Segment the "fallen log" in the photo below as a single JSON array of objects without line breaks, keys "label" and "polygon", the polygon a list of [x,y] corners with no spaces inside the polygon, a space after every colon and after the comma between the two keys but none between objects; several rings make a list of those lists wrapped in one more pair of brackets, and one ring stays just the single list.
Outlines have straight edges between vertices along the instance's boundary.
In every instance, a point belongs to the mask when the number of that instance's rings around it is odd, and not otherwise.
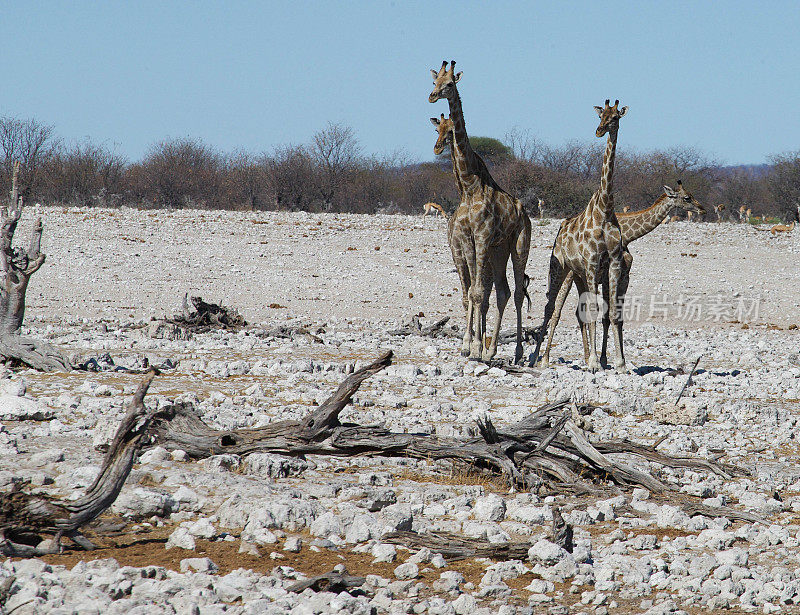
[{"label": "fallen log", "polygon": [[[0,553],[7,556],[34,556],[60,552],[62,536],[66,536],[83,548],[89,550],[94,548],[90,541],[80,534],[80,528],[94,520],[115,501],[130,472],[136,456],[145,440],[150,422],[154,415],[145,408],[143,401],[152,380],[159,372],[154,368],[146,376],[134,395],[106,454],[98,476],[82,497],[72,500],[62,500],[40,493],[31,493],[22,490],[20,484],[15,484],[11,492],[0,494]],[[41,534],[53,535],[52,539],[42,540]]]},{"label": "fallen log", "polygon": [[395,433],[382,427],[340,423],[339,414],[365,380],[391,363],[392,353],[387,351],[375,361],[350,375],[326,401],[302,420],[282,420],[257,429],[216,430],[205,424],[191,403],[179,403],[166,406],[154,417],[150,427],[151,443],[170,449],[181,449],[195,459],[221,454],[247,455],[257,452],[303,457],[307,455],[408,457],[429,460],[457,460],[493,474],[501,474],[514,484],[525,487],[538,484],[544,480],[575,492],[595,493],[610,483],[623,488],[643,487],[656,494],[675,493],[673,488],[650,474],[630,466],[606,453],[623,453],[667,466],[693,468],[728,475],[734,470],[704,459],[674,458],[623,440],[592,443],[572,419],[582,410],[567,400],[546,404],[516,423],[498,428],[488,417],[478,421],[478,436],[463,438],[449,438],[423,433]]},{"label": "fallen log", "polygon": [[420,533],[412,531],[396,531],[385,534],[380,538],[380,542],[399,545],[418,550],[424,547],[429,548],[432,552],[441,554],[445,559],[452,561],[470,558],[485,557],[495,559],[507,560],[514,559],[523,560],[527,559],[528,551],[532,545],[526,542],[506,542],[494,543],[485,539],[462,536],[445,532]]}]

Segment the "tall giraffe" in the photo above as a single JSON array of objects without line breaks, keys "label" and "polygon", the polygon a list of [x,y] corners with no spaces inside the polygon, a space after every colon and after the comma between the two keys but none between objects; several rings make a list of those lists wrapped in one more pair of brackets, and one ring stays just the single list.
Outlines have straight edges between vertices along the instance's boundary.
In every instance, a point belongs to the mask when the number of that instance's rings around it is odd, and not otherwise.
[{"label": "tall giraffe", "polygon": [[[633,257],[627,248],[630,243],[649,233],[662,223],[674,207],[682,208],[687,214],[692,213],[702,216],[706,211],[683,186],[678,180],[678,191],[664,185],[664,193],[649,208],[632,212],[624,212],[617,215],[621,233],[622,242],[624,246],[622,271],[618,288],[618,302],[621,308],[628,288],[630,272],[633,264]],[[552,319],[552,331],[558,324],[563,307],[574,281],[574,272],[567,271],[555,303]],[[603,318],[603,337],[600,359],[601,365],[607,365],[607,344],[610,319],[606,311]],[[599,275],[602,281],[604,299],[608,304],[608,258],[605,254],[600,263]],[[579,312],[575,312],[581,332],[585,358],[588,362],[589,351],[586,327]],[[551,334],[541,360],[542,365],[548,365],[552,341]],[[623,321],[620,317],[617,326],[621,329]]]},{"label": "tall giraffe", "polygon": [[551,318],[557,297],[567,272],[572,271],[581,296],[579,308],[588,320],[589,350],[588,367],[592,372],[600,369],[596,348],[596,324],[597,314],[596,295],[599,282],[598,271],[601,258],[606,253],[609,259],[608,288],[609,296],[608,307],[609,317],[614,326],[613,330],[616,353],[615,367],[621,371],[625,369],[625,364],[617,304],[619,283],[623,264],[623,247],[619,223],[614,211],[613,188],[613,174],[619,121],[627,113],[628,107],[618,108],[618,99],[612,107],[606,99],[604,107],[594,106],[600,119],[596,134],[598,138],[608,135],[603,158],[600,187],[592,196],[585,210],[576,216],[562,222],[555,240],[550,260],[549,283],[544,319],[537,336],[537,356],[547,327],[550,323],[549,340],[553,336],[555,325]]},{"label": "tall giraffe", "polygon": [[[515,281],[514,300],[517,316],[515,362],[522,361],[522,306],[526,294],[527,278],[525,270],[530,247],[531,222],[521,202],[503,190],[494,180],[483,161],[473,150],[469,142],[460,98],[456,86],[462,75],[454,73],[455,62],[444,61],[439,71],[431,70],[434,80],[434,88],[429,96],[430,103],[446,98],[449,105],[452,128],[451,146],[454,169],[462,198],[462,205],[452,219],[451,240],[473,253],[465,257],[469,270],[469,288],[466,314],[467,324],[462,350],[472,358],[487,361],[495,356],[503,312],[511,294],[506,276],[507,262],[511,258]],[[492,285],[495,289],[497,309],[493,332],[486,340],[488,308]],[[462,275],[462,286],[466,280]]]}]

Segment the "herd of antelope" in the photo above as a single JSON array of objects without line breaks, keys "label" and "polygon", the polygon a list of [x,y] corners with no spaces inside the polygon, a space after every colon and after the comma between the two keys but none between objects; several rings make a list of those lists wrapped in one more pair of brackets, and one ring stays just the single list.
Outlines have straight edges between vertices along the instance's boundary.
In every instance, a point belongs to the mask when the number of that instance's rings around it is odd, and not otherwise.
[{"label": "herd of antelope", "polygon": [[[524,273],[530,247],[531,222],[523,204],[496,183],[483,160],[470,146],[457,84],[463,75],[454,71],[455,62],[444,61],[439,70],[430,70],[435,84],[428,102],[447,99],[450,115],[430,118],[438,133],[433,153],[440,155],[449,146],[453,173],[461,203],[449,217],[441,205],[431,202],[424,204],[424,214],[439,214],[448,221],[448,241],[462,288],[462,303],[467,318],[461,354],[477,360],[488,361],[495,357],[503,311],[512,295],[506,277],[508,261],[512,261],[515,285],[513,296],[517,315],[515,363],[522,363],[522,304],[528,293],[529,277]],[[655,229],[659,224],[684,218],[677,216],[670,217],[670,212],[680,208],[689,221],[705,214],[705,210],[679,182],[676,190],[664,185],[664,193],[645,210],[615,212],[613,185],[614,162],[620,121],[629,109],[606,100],[604,105],[595,107],[600,121],[595,133],[598,138],[607,137],[599,187],[582,212],[562,222],[556,235],[550,259],[547,298],[543,322],[536,332],[536,347],[531,362],[543,366],[548,364],[554,331],[566,299],[574,283],[580,294],[577,313],[587,367],[592,371],[607,367],[608,331],[612,332],[615,349],[615,369],[625,371],[621,312],[633,262],[628,244]],[[490,334],[487,329],[487,317],[492,287],[496,298],[495,322]],[[601,311],[603,319],[603,342],[599,357],[596,348],[596,322]],[[753,212],[744,206],[739,209],[739,221],[749,223]],[[794,230],[793,224],[789,226],[777,224],[770,229],[773,235]],[[718,222],[723,221],[724,204],[713,207]],[[538,199],[538,216],[544,217],[544,200]],[[549,334],[544,353],[539,353],[549,327]],[[598,306],[601,288],[604,310]]]}]

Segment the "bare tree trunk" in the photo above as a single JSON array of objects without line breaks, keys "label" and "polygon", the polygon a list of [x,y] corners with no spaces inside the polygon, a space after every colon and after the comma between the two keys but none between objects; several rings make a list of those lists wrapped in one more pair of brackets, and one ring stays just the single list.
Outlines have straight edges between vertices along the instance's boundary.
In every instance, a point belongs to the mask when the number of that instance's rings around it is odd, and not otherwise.
[{"label": "bare tree trunk", "polygon": [[32,232],[28,250],[13,247],[13,237],[22,212],[22,202],[18,187],[19,163],[15,161],[10,195],[11,201],[7,207],[0,208],[0,274],[3,278],[0,282],[0,358],[18,362],[43,371],[65,371],[71,369],[69,361],[54,348],[46,343],[20,336],[20,329],[24,320],[26,290],[31,276],[41,267],[45,260],[45,255],[40,252],[42,233],[43,228],[41,218],[37,219]]},{"label": "bare tree trunk", "polygon": [[[143,400],[154,377],[160,372],[153,368],[141,383],[129,405],[129,409],[119,426],[96,479],[83,496],[74,500],[58,500],[43,494],[31,494],[20,490],[17,484],[10,493],[0,494],[0,553],[9,556],[31,556],[59,552],[61,536],[66,536],[85,549],[93,549],[93,545],[79,533],[80,528],[93,520],[111,505],[117,498],[130,472],[136,456],[146,438],[147,431],[154,414],[145,408]],[[54,540],[39,542],[39,533],[54,534]]]}]

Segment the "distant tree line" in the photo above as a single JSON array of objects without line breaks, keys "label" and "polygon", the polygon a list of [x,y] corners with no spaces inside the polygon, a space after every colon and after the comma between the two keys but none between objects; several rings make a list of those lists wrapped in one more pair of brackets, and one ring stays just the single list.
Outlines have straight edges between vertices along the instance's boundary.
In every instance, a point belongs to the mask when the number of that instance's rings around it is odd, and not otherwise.
[{"label": "distant tree line", "polygon": [[[352,127],[331,123],[314,135],[310,143],[284,145],[259,155],[243,151],[223,153],[197,139],[181,138],[155,143],[140,161],[132,162],[103,145],[88,141],[67,145],[58,138],[53,127],[31,119],[0,117],[0,185],[9,186],[13,160],[22,161],[21,193],[27,202],[100,207],[181,208],[355,212],[419,212],[422,204],[433,199],[452,211],[459,203],[448,153],[431,162],[416,163],[401,155],[365,156]],[[648,207],[661,194],[664,183],[673,186],[678,178],[708,210],[723,202],[728,216],[737,218],[739,206],[752,209],[753,214],[777,217],[787,221],[797,218],[800,201],[800,151],[773,156],[768,163],[757,167],[724,167],[695,149],[686,147],[646,152],[618,152],[614,182],[617,209]],[[474,149],[484,158],[497,182],[534,212],[539,198],[544,199],[546,216],[569,216],[581,210],[597,187],[604,144],[600,140],[551,146],[515,129],[502,140],[485,137],[471,138]]]}]

